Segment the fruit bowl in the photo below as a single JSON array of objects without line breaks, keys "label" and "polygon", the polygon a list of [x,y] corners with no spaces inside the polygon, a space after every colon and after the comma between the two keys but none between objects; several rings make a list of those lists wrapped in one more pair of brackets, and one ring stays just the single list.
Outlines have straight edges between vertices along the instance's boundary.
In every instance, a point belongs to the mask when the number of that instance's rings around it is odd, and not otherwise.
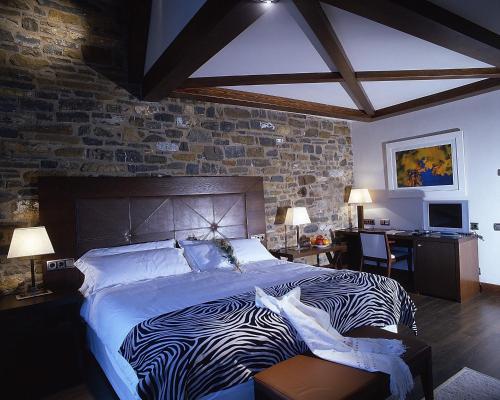
[{"label": "fruit bowl", "polygon": [[315,247],[322,248],[328,247],[331,245],[331,241],[326,237],[322,235],[316,235],[312,237],[311,236],[310,241],[311,245]]}]

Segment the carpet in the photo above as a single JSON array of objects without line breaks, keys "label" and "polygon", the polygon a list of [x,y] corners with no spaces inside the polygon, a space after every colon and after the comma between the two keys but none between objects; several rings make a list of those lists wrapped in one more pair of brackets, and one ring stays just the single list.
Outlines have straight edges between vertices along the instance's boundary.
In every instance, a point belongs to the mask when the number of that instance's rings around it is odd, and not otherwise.
[{"label": "carpet", "polygon": [[437,387],[434,391],[434,400],[500,400],[500,380],[465,367],[442,384]]}]

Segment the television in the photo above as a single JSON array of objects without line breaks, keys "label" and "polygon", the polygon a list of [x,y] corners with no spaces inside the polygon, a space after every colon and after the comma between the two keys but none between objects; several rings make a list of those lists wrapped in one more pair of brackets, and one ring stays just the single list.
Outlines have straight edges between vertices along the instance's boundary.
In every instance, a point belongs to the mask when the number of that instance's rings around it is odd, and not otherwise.
[{"label": "television", "polygon": [[424,222],[424,230],[445,233],[469,233],[468,201],[464,200],[456,200],[454,201],[424,201],[424,208],[423,212]]}]

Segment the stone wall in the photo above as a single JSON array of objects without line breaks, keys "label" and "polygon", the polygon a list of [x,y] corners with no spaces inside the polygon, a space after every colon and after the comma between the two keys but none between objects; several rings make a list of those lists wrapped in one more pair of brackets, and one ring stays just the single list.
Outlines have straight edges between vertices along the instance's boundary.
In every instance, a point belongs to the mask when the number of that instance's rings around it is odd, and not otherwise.
[{"label": "stone wall", "polygon": [[170,99],[158,103],[142,102],[132,95],[134,88],[126,85],[126,32],[118,17],[120,1],[4,0],[0,3],[0,246],[0,292],[12,289],[30,272],[27,263],[7,260],[5,256],[14,227],[37,224],[37,178],[42,175],[93,176],[170,175],[255,175],[264,177],[265,185],[267,231],[270,247],[277,247],[283,243],[283,225],[274,225],[278,206],[302,205],[308,208],[313,223],[305,228],[306,233],[321,232],[346,225],[347,207],[343,201],[344,187],[352,182],[352,158],[350,132],[346,122],[289,113]]}]

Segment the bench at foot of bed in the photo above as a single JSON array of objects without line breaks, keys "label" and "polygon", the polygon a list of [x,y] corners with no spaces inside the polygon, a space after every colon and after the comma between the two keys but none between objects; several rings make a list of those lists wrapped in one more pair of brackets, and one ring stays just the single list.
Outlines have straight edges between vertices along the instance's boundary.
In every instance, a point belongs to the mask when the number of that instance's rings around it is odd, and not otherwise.
[{"label": "bench at foot of bed", "polygon": [[[389,386],[389,376],[380,372],[373,373],[339,364],[320,359],[313,356],[299,355],[260,372],[255,375],[255,400],[280,400],[284,399],[297,400],[326,400],[349,399],[364,400],[386,399],[390,395]],[[408,365],[414,377],[420,376],[426,400],[433,400],[433,388],[431,347],[412,336],[400,335],[373,327],[361,327],[348,332],[345,336],[376,338],[401,339],[407,348],[403,358]]]}]

